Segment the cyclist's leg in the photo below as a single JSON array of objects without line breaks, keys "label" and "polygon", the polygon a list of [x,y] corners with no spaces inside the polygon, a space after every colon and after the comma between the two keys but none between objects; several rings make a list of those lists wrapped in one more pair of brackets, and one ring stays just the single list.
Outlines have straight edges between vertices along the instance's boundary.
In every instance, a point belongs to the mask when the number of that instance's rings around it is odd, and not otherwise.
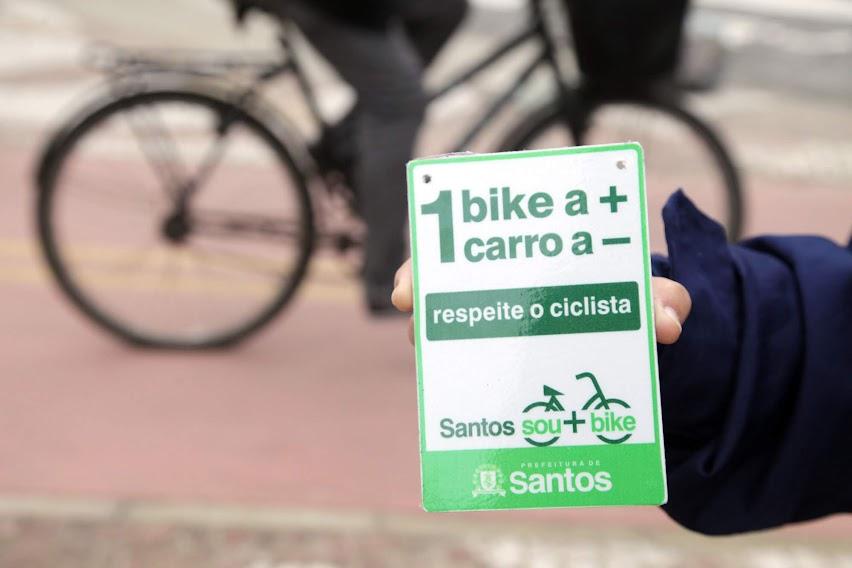
[{"label": "cyclist's leg", "polygon": [[[467,10],[467,0],[431,0],[427,2],[420,0],[401,0],[397,6],[403,29],[418,53],[423,69],[428,67],[463,20]],[[357,101],[346,115],[329,129],[324,135],[324,151],[328,153],[326,157],[349,177],[357,155],[356,136],[359,108]]]},{"label": "cyclist's leg", "polygon": [[379,308],[390,307],[389,300],[394,274],[404,255],[404,229],[406,217],[405,164],[410,157],[427,102],[421,83],[422,67],[419,56],[401,28],[376,30],[359,27],[328,18],[309,6],[294,5],[288,12],[317,50],[330,62],[357,93],[359,111],[356,121],[356,141],[359,152],[355,176],[362,212],[368,227],[364,276],[370,305]]}]

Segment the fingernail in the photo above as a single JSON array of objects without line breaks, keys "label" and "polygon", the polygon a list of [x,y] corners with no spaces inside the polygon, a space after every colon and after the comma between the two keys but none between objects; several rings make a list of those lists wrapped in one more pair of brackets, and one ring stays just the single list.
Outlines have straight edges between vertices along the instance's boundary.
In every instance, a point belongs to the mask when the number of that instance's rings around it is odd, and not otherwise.
[{"label": "fingernail", "polygon": [[664,306],[663,310],[669,317],[677,326],[679,331],[682,331],[682,326],[677,313],[672,307],[668,306]]}]

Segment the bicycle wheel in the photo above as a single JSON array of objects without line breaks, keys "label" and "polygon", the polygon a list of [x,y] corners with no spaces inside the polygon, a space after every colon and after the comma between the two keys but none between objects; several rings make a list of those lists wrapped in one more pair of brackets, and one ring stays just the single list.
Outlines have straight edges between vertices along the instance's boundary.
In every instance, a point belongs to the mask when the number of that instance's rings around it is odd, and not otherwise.
[{"label": "bicycle wheel", "polygon": [[305,273],[315,238],[312,209],[303,174],[283,143],[251,112],[212,92],[148,88],[99,102],[85,110],[54,138],[42,158],[38,178],[37,221],[41,245],[50,269],[65,294],[93,321],[120,337],[138,345],[173,348],[221,347],[237,342],[263,326],[291,299]]},{"label": "bicycle wheel", "polygon": [[561,107],[545,107],[523,121],[514,131],[509,133],[500,147],[505,150],[516,150],[637,141],[643,146],[646,163],[646,184],[651,251],[666,251],[661,212],[666,200],[677,188],[682,188],[701,210],[725,226],[729,240],[736,240],[741,235],[743,208],[739,176],[724,146],[711,128],[684,108],[662,101],[642,99],[638,100],[609,100],[598,103],[579,120],[574,120],[573,129],[569,117],[578,115],[575,110]]},{"label": "bicycle wheel", "polygon": [[[559,434],[544,441],[538,441],[529,437],[524,437],[525,441],[534,446],[539,447],[547,447],[552,445],[559,440]],[[550,412],[550,403],[546,401],[538,401],[530,404],[524,408],[523,413],[527,413],[536,408],[544,408],[544,412]]]},{"label": "bicycle wheel", "polygon": [[[621,399],[609,398],[605,401],[598,399],[597,405],[595,406],[595,410],[603,409],[608,410],[611,406],[616,405],[627,409],[631,406]],[[598,435],[595,437],[604,442],[612,445],[623,443],[632,436],[632,433],[628,433],[618,438],[610,438],[603,435]],[[591,399],[583,408],[583,410],[587,410],[591,402],[596,399]]]}]

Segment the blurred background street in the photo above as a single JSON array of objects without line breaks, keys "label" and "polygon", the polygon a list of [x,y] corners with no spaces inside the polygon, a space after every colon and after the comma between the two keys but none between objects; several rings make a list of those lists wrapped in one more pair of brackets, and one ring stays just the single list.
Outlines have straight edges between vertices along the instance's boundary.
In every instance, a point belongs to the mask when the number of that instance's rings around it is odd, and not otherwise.
[{"label": "blurred background street", "polygon": [[[0,0],[0,401],[0,566],[235,566],[253,567],[422,565],[427,566],[852,566],[852,520],[847,515],[753,536],[711,540],[685,532],[656,509],[573,510],[427,515],[420,510],[416,387],[413,356],[403,318],[377,321],[366,317],[353,267],[330,253],[320,253],[294,303],[266,329],[235,349],[216,352],[172,353],[131,349],[96,329],[61,296],[47,273],[35,242],[33,170],[40,146],[56,124],[84,101],[99,78],[80,64],[86,49],[99,42],[134,48],[208,48],[275,53],[274,26],[255,16],[242,31],[234,28],[226,3],[212,0]],[[850,238],[852,208],[852,4],[844,0],[797,1],[698,1],[688,26],[693,34],[719,39],[728,51],[721,88],[691,100],[692,108],[718,127],[741,169],[746,187],[746,233],[817,233],[844,243]],[[522,24],[524,3],[514,0],[481,0],[429,78],[437,81]],[[502,78],[499,72],[431,107],[418,154],[440,153],[471,112],[492,97]],[[327,114],[341,115],[352,95],[318,61],[315,70]],[[512,104],[518,113],[529,109],[550,87],[544,77]],[[284,86],[267,94],[272,101],[287,95]],[[498,134],[489,133],[479,150]]]}]

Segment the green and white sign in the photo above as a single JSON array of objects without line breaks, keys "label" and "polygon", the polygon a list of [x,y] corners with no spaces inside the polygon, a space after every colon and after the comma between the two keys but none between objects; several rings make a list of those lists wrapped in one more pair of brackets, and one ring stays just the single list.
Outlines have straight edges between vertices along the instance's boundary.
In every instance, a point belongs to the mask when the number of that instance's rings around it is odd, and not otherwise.
[{"label": "green and white sign", "polygon": [[659,505],[667,501],[653,322],[642,147],[636,143],[482,155],[455,155],[415,160],[407,166],[414,283],[414,314],[419,403],[423,507],[429,511],[620,505]]}]

